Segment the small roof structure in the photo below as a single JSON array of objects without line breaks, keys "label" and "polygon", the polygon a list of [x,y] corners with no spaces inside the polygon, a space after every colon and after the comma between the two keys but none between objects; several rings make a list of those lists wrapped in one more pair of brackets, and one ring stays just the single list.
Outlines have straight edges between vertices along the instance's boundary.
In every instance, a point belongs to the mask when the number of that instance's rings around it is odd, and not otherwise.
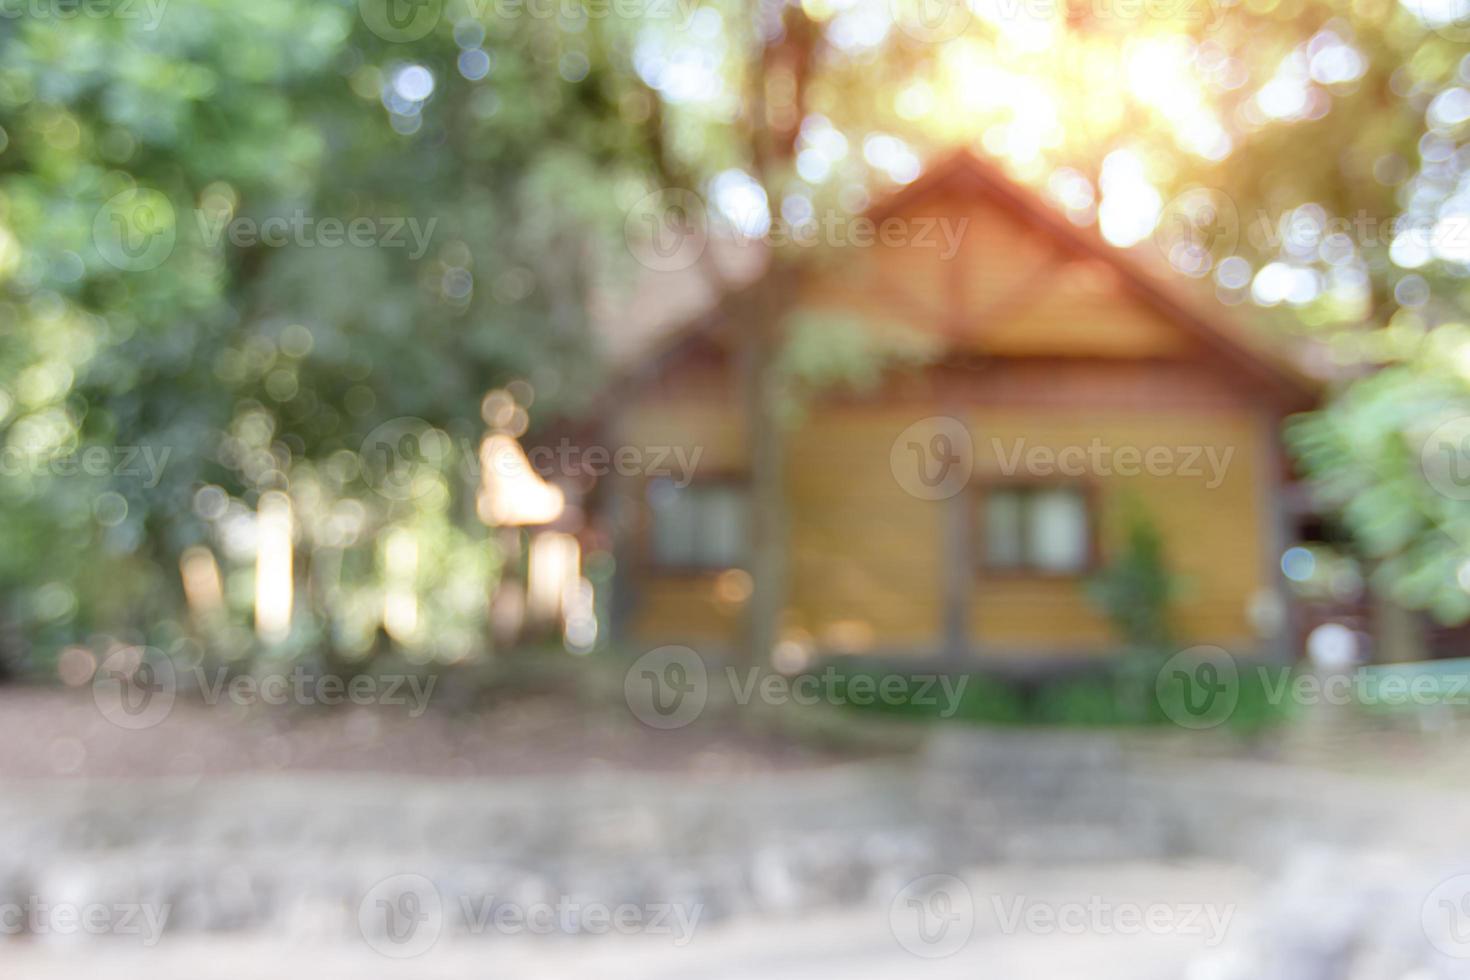
[{"label": "small roof structure", "polygon": [[[1237,320],[1223,304],[1190,288],[1192,281],[1156,257],[1111,245],[1093,228],[1075,225],[1036,192],[1008,175],[994,162],[960,148],[931,163],[917,179],[875,203],[866,214],[874,223],[906,211],[932,195],[971,196],[994,206],[1046,238],[1065,257],[1104,264],[1115,273],[1125,292],[1195,339],[1206,350],[1261,388],[1264,397],[1290,411],[1306,410],[1319,402],[1325,379],[1308,367],[1303,354]],[[634,322],[637,344],[628,344],[626,336],[618,348],[623,369],[602,396],[614,400],[629,389],[658,375],[670,361],[705,339],[716,337],[739,318],[731,314],[758,291],[773,290],[791,301],[802,269],[770,260],[769,250],[758,244],[722,242],[713,236],[707,245],[730,291],[722,296],[711,286],[710,266],[652,274],[634,287],[635,302],[618,312],[604,303],[599,321],[626,332]],[[599,400],[593,414],[600,415],[609,401]]]}]

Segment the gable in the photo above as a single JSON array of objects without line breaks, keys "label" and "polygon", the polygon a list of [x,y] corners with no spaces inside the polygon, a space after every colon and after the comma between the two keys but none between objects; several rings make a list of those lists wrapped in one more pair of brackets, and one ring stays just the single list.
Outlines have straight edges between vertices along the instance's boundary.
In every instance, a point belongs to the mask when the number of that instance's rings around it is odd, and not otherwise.
[{"label": "gable", "polygon": [[810,254],[811,263],[775,262],[762,278],[737,290],[672,335],[654,355],[603,393],[607,397],[667,376],[698,350],[715,350],[722,359],[741,343],[742,324],[750,316],[769,317],[792,308],[938,336],[951,356],[1026,359],[1090,358],[1101,362],[1188,361],[1208,369],[1219,380],[1284,413],[1309,409],[1319,398],[1321,383],[1299,370],[1285,354],[1231,322],[1218,302],[1191,297],[1176,274],[1159,275],[1146,258],[1106,245],[1093,229],[1077,228],[1030,190],[963,150],[929,168],[915,181],[852,222],[866,226],[866,238],[856,242],[852,226],[837,230],[838,243]]},{"label": "gable", "polygon": [[877,240],[869,247],[846,246],[803,288],[799,301],[805,309],[858,312],[866,319],[939,336],[957,353],[1002,356],[1177,357],[1203,354],[1199,342],[1128,292],[1115,269],[1103,261],[1066,252],[1046,233],[992,203],[971,195],[937,194],[915,202],[911,208],[882,218],[900,231],[889,244]]}]

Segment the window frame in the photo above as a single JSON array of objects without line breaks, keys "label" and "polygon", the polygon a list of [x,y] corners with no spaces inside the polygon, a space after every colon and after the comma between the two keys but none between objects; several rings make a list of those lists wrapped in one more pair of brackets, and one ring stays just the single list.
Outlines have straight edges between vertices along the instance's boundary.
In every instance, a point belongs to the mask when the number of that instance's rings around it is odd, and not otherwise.
[{"label": "window frame", "polygon": [[[1099,526],[1099,488],[1095,482],[1083,479],[1009,479],[981,482],[971,488],[969,513],[972,532],[970,536],[971,562],[976,572],[988,579],[1077,581],[1096,573],[1101,565]],[[1015,565],[994,564],[987,555],[985,517],[990,496],[998,492],[1019,492],[1023,501],[1041,492],[1059,489],[1072,490],[1080,492],[1086,524],[1083,561],[1079,567],[1069,570],[1055,570],[1037,566],[1031,559],[1030,537],[1024,516],[1021,527],[1021,561]]]},{"label": "window frame", "polygon": [[[640,555],[642,568],[647,573],[658,576],[684,578],[712,578],[732,569],[744,569],[749,562],[749,555],[740,556],[733,564],[723,565],[661,561],[657,554],[655,543],[655,522],[657,518],[657,509],[649,499],[649,492],[654,482],[670,478],[661,476],[648,478],[643,482],[641,497]],[[699,488],[729,488],[738,491],[744,499],[747,538],[751,519],[750,480],[744,473],[737,471],[726,471],[698,475],[678,491]]]}]

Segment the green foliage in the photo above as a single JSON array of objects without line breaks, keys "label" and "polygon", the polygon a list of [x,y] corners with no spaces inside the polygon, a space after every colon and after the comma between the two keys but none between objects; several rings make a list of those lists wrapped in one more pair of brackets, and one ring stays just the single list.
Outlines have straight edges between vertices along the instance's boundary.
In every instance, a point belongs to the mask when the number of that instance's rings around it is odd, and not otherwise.
[{"label": "green foliage", "polygon": [[[121,16],[7,19],[0,34],[0,444],[7,454],[0,478],[0,657],[42,670],[66,643],[144,642],[174,651],[201,641],[231,657],[250,654],[254,507],[264,491],[288,491],[296,520],[297,617],[281,652],[365,659],[383,648],[375,629],[389,575],[381,544],[397,531],[414,536],[422,637],[408,653],[417,660],[452,661],[486,646],[484,604],[500,565],[497,542],[474,516],[481,396],[515,378],[529,381],[540,417],[582,398],[600,369],[588,353],[585,298],[593,253],[621,260],[621,211],[597,183],[619,173],[635,182],[649,169],[648,147],[631,132],[619,101],[643,85],[615,68],[597,30],[577,37],[534,17],[484,24],[490,76],[471,82],[455,68],[467,23],[448,16],[422,40],[392,44],[369,31],[354,2],[171,0],[157,24]],[[412,492],[383,493],[364,445],[386,422],[415,418]],[[184,607],[178,559],[191,545],[207,546],[219,560],[226,609],[203,626]],[[306,221],[370,227],[370,244],[333,245],[321,224],[270,242],[235,230]],[[130,232],[173,243],[154,262],[120,263],[109,206]],[[398,72],[415,65],[432,73],[433,93],[413,104],[393,94]],[[589,60],[587,75],[574,83],[545,66],[572,51]]]},{"label": "green foliage", "polygon": [[1311,478],[1319,501],[1339,514],[1364,555],[1373,563],[1372,584],[1406,608],[1427,610],[1443,623],[1461,623],[1470,617],[1470,595],[1464,586],[1466,561],[1470,561],[1470,506],[1462,489],[1466,428],[1464,420],[1470,417],[1470,382],[1460,369],[1470,348],[1470,328],[1448,323],[1426,334],[1400,326],[1383,339],[1383,365],[1371,375],[1351,384],[1321,411],[1295,418],[1287,431],[1287,442]]},{"label": "green foliage", "polygon": [[[375,35],[349,0],[170,0],[159,23],[117,16],[44,17],[50,3],[0,23],[0,442],[9,455],[0,479],[0,654],[44,667],[61,646],[118,639],[174,649],[198,632],[183,604],[177,563],[187,547],[204,545],[219,557],[228,609],[213,642],[248,648],[252,515],[262,492],[288,491],[298,519],[299,628],[291,649],[326,643],[343,656],[371,656],[364,628],[388,583],[380,544],[396,531],[416,536],[426,641],[415,657],[454,660],[466,650],[468,624],[503,560],[472,509],[481,395],[514,379],[528,381],[538,419],[579,404],[600,375],[587,324],[588,299],[639,274],[620,240],[632,202],[665,185],[708,191],[711,176],[735,167],[758,176],[773,216],[790,203],[841,217],[905,181],[868,136],[897,137],[918,153],[979,141],[1040,189],[1065,167],[1088,191],[1070,218],[1094,222],[1103,160],[1129,150],[1163,202],[1198,184],[1223,194],[1207,259],[1185,249],[1188,274],[1204,277],[1231,253],[1253,273],[1274,262],[1318,284],[1309,298],[1274,299],[1282,328],[1323,334],[1389,316],[1400,284],[1433,286],[1417,333],[1452,319],[1467,287],[1453,256],[1394,265],[1385,222],[1403,211],[1418,222],[1456,211],[1465,120],[1425,118],[1466,79],[1463,44],[1417,20],[1407,4],[1222,6],[1205,23],[1103,16],[1074,18],[1039,46],[977,15],[960,38],[935,46],[897,28],[862,42],[850,12],[817,3],[801,105],[785,105],[793,78],[757,78],[757,68],[801,62],[762,4],[711,3],[656,23],[626,17],[485,17],[454,4],[424,38],[399,44]],[[1454,584],[1467,555],[1464,505],[1426,492],[1415,465],[1421,423],[1469,405],[1462,377],[1428,354],[1402,358],[1299,429],[1293,443],[1379,563],[1376,581],[1402,600],[1455,622],[1470,616],[1470,599]],[[816,390],[870,390],[888,369],[926,362],[931,350],[887,328],[805,313],[794,320],[776,380],[794,411]],[[297,217],[418,223],[424,249],[242,243],[224,229]],[[1163,635],[1162,586],[1141,558],[1100,585],[1124,636],[1152,646]],[[409,416],[441,451],[414,460],[413,494],[392,496],[375,487],[364,446],[384,424]],[[1282,224],[1300,211],[1376,222],[1374,240],[1305,248]],[[104,240],[117,219],[141,220],[173,242],[165,258],[131,269]],[[797,153],[822,145],[820,166],[801,173],[762,124],[806,115]],[[1282,120],[1262,116],[1258,95],[1276,77],[1290,76],[1310,110]],[[1313,66],[1332,37],[1363,59],[1361,75],[1324,80]],[[1131,69],[1137,52],[1180,68],[1197,97]],[[404,69],[428,71],[433,92],[412,101],[395,89]],[[475,81],[457,67],[465,49],[485,52],[491,71]],[[1214,121],[1228,138],[1225,154],[1191,142]],[[1247,301],[1249,285],[1215,283],[1227,302]],[[163,461],[155,478],[127,462],[148,453]],[[115,465],[77,470],[93,449]],[[1340,363],[1372,361],[1337,343]]]},{"label": "green foliage", "polygon": [[1045,684],[1035,693],[1031,714],[1035,721],[1044,724],[1064,726],[1107,726],[1144,721],[1159,722],[1158,718],[1149,715],[1141,716],[1124,710],[1116,685],[1105,678],[1082,679],[1053,681]]},{"label": "green foliage", "polygon": [[[934,689],[914,676],[905,676],[905,696],[897,703],[846,704],[847,708],[860,712],[877,712],[937,723],[1098,728],[1131,727],[1174,728],[1171,717],[1189,717],[1180,707],[1161,704],[1153,691],[1158,664],[1147,678],[1147,698],[1138,699],[1136,677],[1125,683],[1112,671],[1081,671],[1024,681],[981,671],[952,675],[952,683],[965,682],[956,711],[946,715],[947,704],[914,696]],[[1260,672],[1247,668],[1240,673],[1238,699],[1225,724],[1226,730],[1247,735],[1286,721],[1289,715],[1287,703],[1274,703]],[[907,673],[901,669],[837,666],[847,679],[860,674],[871,679],[871,687]],[[1165,685],[1160,692],[1166,697],[1182,697],[1179,687]]]},{"label": "green foliage", "polygon": [[874,711],[927,720],[949,720],[1005,724],[1020,723],[1026,720],[1026,708],[1019,690],[1002,679],[983,673],[954,673],[952,683],[957,686],[964,681],[953,714],[945,715],[950,706],[944,702],[941,689],[929,678],[897,670],[886,670],[880,667],[851,665],[838,662],[831,665],[842,679],[835,689],[842,692],[855,678],[862,677],[869,690],[895,690],[895,685],[902,684],[898,696],[880,699],[870,698],[871,703],[863,704],[844,699],[844,706],[861,711]]},{"label": "green foliage", "polygon": [[1164,650],[1172,646],[1171,606],[1179,591],[1179,582],[1168,566],[1163,537],[1154,523],[1137,504],[1126,507],[1123,541],[1111,561],[1092,577],[1088,584],[1088,594],[1107,616],[1126,645],[1141,649]]},{"label": "green foliage", "polygon": [[808,402],[824,392],[845,391],[860,394],[873,392],[890,372],[917,368],[934,360],[942,347],[938,337],[899,324],[875,322],[855,314],[797,310],[787,318],[783,345],[775,364],[776,386],[786,417],[793,422],[801,417]]}]

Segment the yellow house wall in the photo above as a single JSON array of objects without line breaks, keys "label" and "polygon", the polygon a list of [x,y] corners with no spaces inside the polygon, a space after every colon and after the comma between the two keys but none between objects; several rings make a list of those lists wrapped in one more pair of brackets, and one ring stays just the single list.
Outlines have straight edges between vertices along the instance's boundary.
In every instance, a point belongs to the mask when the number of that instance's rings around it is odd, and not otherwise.
[{"label": "yellow house wall", "polygon": [[[889,448],[907,425],[941,411],[933,406],[864,408],[844,405],[814,410],[788,440],[787,485],[790,526],[787,627],[796,635],[823,649],[933,651],[943,642],[946,503],[916,499],[905,491],[891,469]],[[1109,451],[1167,449],[1173,464],[1132,475],[1089,473],[1080,479],[1094,487],[1103,556],[1115,548],[1124,501],[1137,501],[1164,536],[1167,558],[1186,586],[1176,608],[1176,626],[1186,642],[1249,643],[1254,635],[1248,612],[1252,598],[1265,587],[1260,490],[1261,434],[1247,411],[1176,414],[1115,410],[1087,414],[973,408],[947,412],[962,420],[972,434],[976,484],[1047,476],[1042,471],[1005,473],[1002,462],[1020,441],[1028,451],[1089,447],[1095,438]],[[991,575],[976,566],[968,592],[971,645],[981,651],[1054,653],[1116,650],[1117,639],[1078,579]],[[742,607],[719,598],[715,576],[665,575],[650,571],[639,577],[633,632],[642,639],[737,643]],[[744,471],[739,419],[731,408],[687,405],[638,412],[630,420],[631,445],[681,445],[690,453],[703,446],[698,473]],[[1206,449],[1225,465],[1218,485]],[[972,519],[978,518],[978,496],[963,496]]]},{"label": "yellow house wall", "polygon": [[[984,202],[936,199],[920,203],[911,216],[966,222],[962,245],[946,260],[934,246],[843,248],[809,282],[798,305],[807,310],[844,311],[945,336],[951,351],[1015,359],[1084,358],[1099,366],[1196,363],[1210,388],[1237,393],[1181,413],[1143,390],[1137,404],[1116,398],[1093,407],[1085,393],[1071,399],[1080,409],[997,407],[978,397],[961,409],[937,400],[926,376],[900,383],[883,397],[845,398],[812,406],[804,423],[789,435],[789,631],[821,648],[937,650],[944,632],[946,524],[942,505],[905,494],[890,470],[889,451],[899,431],[926,415],[956,415],[971,428],[977,451],[977,481],[996,476],[990,439],[1059,449],[1100,439],[1108,447],[1209,447],[1232,454],[1222,484],[1206,488],[1204,477],[1094,474],[1105,549],[1112,543],[1117,506],[1131,494],[1162,529],[1170,562],[1188,584],[1176,610],[1181,637],[1192,642],[1249,642],[1254,638],[1247,607],[1265,586],[1261,474],[1265,429],[1256,422],[1249,394],[1229,387],[1229,369],[1202,352],[1196,340],[1119,287],[1116,272],[1103,264],[1060,256],[1046,239]],[[1038,652],[1116,649],[1116,639],[1077,581],[977,576],[969,588],[969,637],[977,649]],[[632,445],[703,447],[699,473],[745,471],[740,403],[727,377],[721,382],[646,393],[622,415],[623,440]],[[736,644],[743,610],[717,597],[714,577],[669,576],[638,569],[632,634],[642,639]]]},{"label": "yellow house wall", "polygon": [[[703,392],[683,391],[644,397],[625,411],[620,419],[618,445],[637,447],[649,460],[657,453],[681,450],[687,459],[697,459],[696,476],[746,472],[743,424],[731,386],[716,379]],[[632,575],[636,602],[629,630],[634,638],[659,642],[711,643],[727,647],[738,641],[742,607],[719,599],[714,575],[666,574],[644,567],[641,551],[646,527],[634,528],[635,552],[627,558],[635,567],[620,572]],[[630,489],[640,520],[647,517],[643,478],[632,477]]]},{"label": "yellow house wall", "polygon": [[[1162,534],[1167,562],[1184,585],[1175,609],[1175,623],[1184,641],[1247,644],[1255,639],[1248,612],[1252,600],[1265,585],[1260,489],[1261,431],[1245,411],[1157,417],[1156,413],[1113,411],[1090,413],[1085,420],[1074,415],[1004,412],[974,413],[966,419],[976,438],[977,480],[1005,482],[993,440],[1001,440],[1000,454],[1014,453],[1016,440],[1057,453],[1071,446],[1090,447],[1095,439],[1112,451],[1129,447],[1143,453],[1160,446],[1153,474],[1132,460],[1128,475],[1090,473],[1082,479],[1096,488],[1096,508],[1104,560],[1123,537],[1125,505],[1136,501]],[[1021,650],[1109,649],[1117,644],[1109,624],[1076,580],[981,575],[971,589],[970,640],[980,647]],[[1216,465],[1203,453],[1213,451]]]}]

